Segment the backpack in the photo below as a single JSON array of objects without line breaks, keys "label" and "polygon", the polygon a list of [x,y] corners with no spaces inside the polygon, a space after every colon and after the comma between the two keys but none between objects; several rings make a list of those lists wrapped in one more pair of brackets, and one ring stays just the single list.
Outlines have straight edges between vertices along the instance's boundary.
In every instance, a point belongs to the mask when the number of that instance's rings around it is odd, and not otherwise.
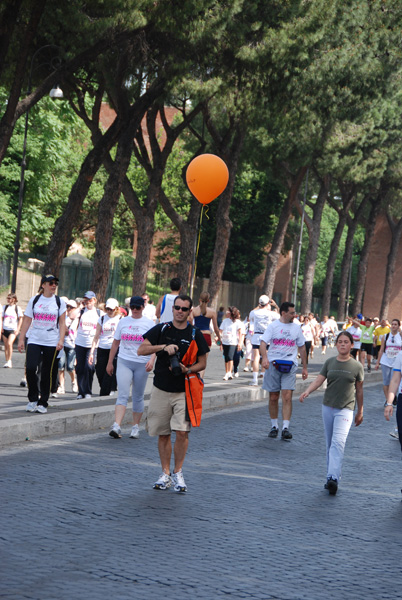
[{"label": "backpack", "polygon": [[[61,301],[59,296],[55,295],[54,297],[56,301],[58,309],[57,326],[58,328],[59,326],[59,316],[61,304]],[[42,295],[43,294],[38,294],[34,299],[32,305],[32,310],[35,318],[34,308],[36,304],[39,300]]]}]

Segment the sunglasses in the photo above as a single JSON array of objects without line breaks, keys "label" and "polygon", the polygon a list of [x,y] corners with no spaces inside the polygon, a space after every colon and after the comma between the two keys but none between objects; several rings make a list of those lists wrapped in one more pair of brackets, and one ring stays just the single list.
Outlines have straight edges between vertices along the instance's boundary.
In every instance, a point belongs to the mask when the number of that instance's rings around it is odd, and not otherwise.
[{"label": "sunglasses", "polygon": [[188,312],[191,309],[188,307],[178,306],[174,305],[173,308],[178,311]]},{"label": "sunglasses", "polygon": [[141,305],[133,305],[129,307],[132,309],[136,310],[140,310],[144,307]]}]

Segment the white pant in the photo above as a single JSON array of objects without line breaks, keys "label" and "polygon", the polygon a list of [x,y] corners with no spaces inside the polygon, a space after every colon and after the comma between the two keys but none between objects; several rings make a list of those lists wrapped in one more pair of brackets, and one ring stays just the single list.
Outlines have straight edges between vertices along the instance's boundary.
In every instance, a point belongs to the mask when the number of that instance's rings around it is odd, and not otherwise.
[{"label": "white pant", "polygon": [[346,441],[353,419],[353,411],[346,408],[342,409],[338,409],[323,405],[322,408],[322,414],[326,438],[327,458],[327,478],[331,477],[339,481],[341,476],[342,465]]},{"label": "white pant", "polygon": [[128,399],[130,394],[130,387],[132,383],[132,408],[133,412],[143,412],[144,408],[144,393],[149,373],[145,369],[146,363],[130,361],[118,357],[117,364],[117,372],[116,374],[118,386],[118,397],[115,405],[122,405],[127,406]]}]

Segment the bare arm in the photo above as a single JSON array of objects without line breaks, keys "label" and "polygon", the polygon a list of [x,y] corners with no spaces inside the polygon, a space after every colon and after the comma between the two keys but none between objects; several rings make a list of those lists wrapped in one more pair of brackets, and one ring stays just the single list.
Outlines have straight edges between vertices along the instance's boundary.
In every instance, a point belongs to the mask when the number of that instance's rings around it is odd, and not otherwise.
[{"label": "bare arm", "polygon": [[387,404],[384,409],[384,415],[387,421],[389,421],[393,414],[393,402],[398,390],[401,381],[402,375],[401,371],[393,371],[393,373],[389,387],[388,391]]},{"label": "bare arm", "polygon": [[268,369],[269,365],[269,363],[267,355],[267,343],[261,340],[260,343],[260,347],[259,349],[262,360],[261,364],[263,368]]},{"label": "bare arm", "polygon": [[166,351],[169,355],[173,355],[178,349],[178,346],[174,344],[164,344],[152,345],[149,340],[145,339],[138,349],[137,354],[140,356],[145,356],[162,351],[162,350]]},{"label": "bare arm", "polygon": [[98,345],[101,332],[101,324],[98,323],[97,326],[95,335],[93,339],[91,348],[90,353],[88,358],[88,362],[91,366],[93,364],[93,360],[95,349],[96,349]]},{"label": "bare arm", "polygon": [[375,368],[375,370],[378,370],[380,366],[380,361],[382,357],[385,350],[385,336],[384,336],[381,342],[381,345],[377,361]]},{"label": "bare arm", "polygon": [[303,402],[312,392],[316,390],[323,384],[326,379],[323,375],[319,374],[313,382],[308,386],[307,390],[300,395],[299,400],[301,402]]},{"label": "bare arm", "polygon": [[194,365],[188,366],[186,366],[181,363],[180,363],[182,370],[183,373],[196,373],[202,371],[206,369],[207,361],[207,354],[200,356],[197,357],[197,361]]},{"label": "bare arm", "polygon": [[298,347],[302,363],[303,368],[302,369],[302,378],[303,380],[307,379],[308,375],[307,362],[307,355],[305,345]]},{"label": "bare arm", "polygon": [[161,314],[161,307],[164,296],[163,296],[161,297],[160,297],[156,306],[155,314],[158,319],[160,318]]},{"label": "bare arm", "polygon": [[19,338],[18,349],[21,353],[24,349],[24,345],[26,334],[32,322],[32,318],[28,317],[29,316],[24,315]]},{"label": "bare arm", "polygon": [[356,393],[357,411],[355,417],[355,426],[359,426],[362,423],[363,419],[363,381],[357,381],[356,384]]}]

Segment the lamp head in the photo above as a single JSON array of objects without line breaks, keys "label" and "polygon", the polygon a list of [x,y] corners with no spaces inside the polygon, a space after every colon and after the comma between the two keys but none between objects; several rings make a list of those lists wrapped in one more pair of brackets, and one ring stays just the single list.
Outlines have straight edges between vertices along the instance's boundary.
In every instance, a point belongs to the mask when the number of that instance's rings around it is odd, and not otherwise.
[{"label": "lamp head", "polygon": [[56,86],[51,89],[49,93],[50,98],[55,99],[62,99],[64,96],[63,92],[59,86]]}]

